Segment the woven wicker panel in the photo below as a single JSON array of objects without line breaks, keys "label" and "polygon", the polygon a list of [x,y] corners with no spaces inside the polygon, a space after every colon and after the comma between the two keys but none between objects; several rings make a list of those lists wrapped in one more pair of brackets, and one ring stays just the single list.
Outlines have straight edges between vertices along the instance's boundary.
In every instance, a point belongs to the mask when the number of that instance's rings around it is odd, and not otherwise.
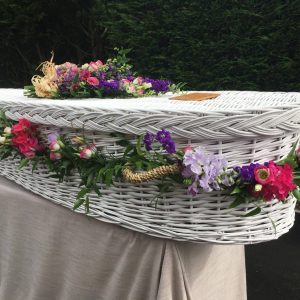
[{"label": "woven wicker panel", "polygon": [[[300,128],[300,97],[298,93],[222,92],[217,99],[198,102],[171,100],[167,97],[140,99],[67,100],[63,101],[27,99],[22,96],[18,90],[4,90],[0,95],[0,107],[6,111],[6,115],[12,119],[26,118],[39,125],[44,139],[49,132],[58,131],[67,136],[72,136],[84,133],[87,139],[94,142],[99,150],[119,156],[125,151],[110,134],[114,132],[123,132],[128,140],[134,141],[137,135],[148,131],[155,132],[163,127],[171,132],[178,147],[189,145],[202,147],[208,151],[226,158],[230,167],[249,163],[276,160],[286,155],[299,136]],[[224,244],[246,244],[272,240],[287,232],[294,222],[294,214],[295,198],[290,198],[285,204],[276,200],[262,204],[262,213],[256,216],[245,218],[244,214],[257,206],[253,203],[245,204],[233,209],[229,209],[232,198],[222,192],[202,193],[195,197],[188,196],[185,188],[177,185],[173,192],[167,193],[158,201],[156,209],[153,200],[158,193],[155,181],[139,185],[119,182],[108,188],[100,184],[101,191],[103,196],[91,195],[89,215],[103,221],[116,223],[128,228],[156,236],[186,241],[219,243]],[[16,172],[16,161],[7,159],[1,162],[0,174],[15,181],[30,190],[50,200],[67,207],[72,208],[78,190],[79,178],[76,174],[69,177],[67,182],[59,184],[42,165],[33,174],[28,166]],[[276,231],[271,223],[276,223]]]}]

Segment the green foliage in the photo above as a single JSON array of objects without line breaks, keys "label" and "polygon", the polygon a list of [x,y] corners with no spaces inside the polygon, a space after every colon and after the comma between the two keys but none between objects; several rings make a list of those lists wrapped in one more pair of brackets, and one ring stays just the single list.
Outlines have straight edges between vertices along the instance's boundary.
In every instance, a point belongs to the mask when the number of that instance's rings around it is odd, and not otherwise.
[{"label": "green foliage", "polygon": [[136,71],[144,76],[170,79],[174,82],[187,82],[186,88],[196,90],[220,90],[224,89],[300,91],[299,73],[300,69],[300,0],[256,1],[230,1],[176,0],[165,1],[161,0],[146,1],[130,0],[117,1],[93,0],[67,0],[63,1],[27,0],[0,0],[0,33],[1,41],[0,50],[1,60],[0,87],[22,87],[30,83],[30,79],[39,63],[50,58],[50,51],[54,50],[56,63],[67,61],[81,63],[94,59],[104,59],[112,55],[114,46],[133,49],[128,54]]}]

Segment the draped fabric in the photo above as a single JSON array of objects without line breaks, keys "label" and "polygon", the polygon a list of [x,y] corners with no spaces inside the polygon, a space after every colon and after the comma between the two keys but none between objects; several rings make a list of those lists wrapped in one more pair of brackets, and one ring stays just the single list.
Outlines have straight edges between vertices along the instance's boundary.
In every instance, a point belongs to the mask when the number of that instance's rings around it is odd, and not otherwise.
[{"label": "draped fabric", "polygon": [[29,192],[0,176],[0,300],[149,300],[246,300],[246,285],[244,255],[244,247],[179,242],[155,238],[81,215],[59,206]]}]

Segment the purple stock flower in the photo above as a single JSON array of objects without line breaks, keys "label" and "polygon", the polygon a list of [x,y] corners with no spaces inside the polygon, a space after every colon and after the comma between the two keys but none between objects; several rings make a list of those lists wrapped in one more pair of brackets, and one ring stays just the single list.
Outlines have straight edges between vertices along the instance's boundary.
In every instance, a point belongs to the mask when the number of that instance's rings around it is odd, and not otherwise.
[{"label": "purple stock flower", "polygon": [[144,134],[143,142],[145,146],[147,151],[153,150],[152,149],[152,143],[154,142],[155,136],[155,135],[149,132],[146,132],[145,136]]}]

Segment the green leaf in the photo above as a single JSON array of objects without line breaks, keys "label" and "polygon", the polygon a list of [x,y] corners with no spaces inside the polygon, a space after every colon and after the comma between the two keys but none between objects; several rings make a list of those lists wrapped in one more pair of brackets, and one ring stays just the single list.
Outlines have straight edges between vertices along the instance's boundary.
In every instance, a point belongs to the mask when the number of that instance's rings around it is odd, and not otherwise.
[{"label": "green leaf", "polygon": [[256,207],[256,208],[252,210],[243,216],[244,217],[248,217],[256,215],[260,213],[261,212],[261,208],[260,207]]},{"label": "green leaf", "polygon": [[89,197],[87,196],[85,200],[85,212],[88,213],[89,213]]},{"label": "green leaf", "polygon": [[90,192],[90,189],[85,187],[86,188],[81,189],[78,193],[76,199],[78,199],[83,198],[86,194]]},{"label": "green leaf", "polygon": [[94,178],[95,177],[93,172],[91,173],[90,173],[87,179],[86,187],[88,188],[93,184]]},{"label": "green leaf", "polygon": [[129,141],[125,140],[120,140],[115,143],[118,145],[119,145],[123,147],[127,147],[130,143]]},{"label": "green leaf", "polygon": [[101,193],[98,187],[95,185],[94,188],[94,190],[98,196],[101,196]]},{"label": "green leaf", "polygon": [[241,190],[239,186],[235,186],[233,190],[230,194],[232,195],[236,194],[241,193],[242,190]]},{"label": "green leaf", "polygon": [[295,198],[299,201],[300,201],[300,192],[299,188],[297,188],[293,190],[292,193]]},{"label": "green leaf", "polygon": [[229,208],[234,208],[243,203],[245,203],[245,199],[243,197],[239,197],[237,198],[230,204]]},{"label": "green leaf", "polygon": [[142,151],[141,147],[142,143],[143,135],[142,135],[138,137],[136,145],[136,150],[138,155],[143,156],[144,156],[144,151]]},{"label": "green leaf", "polygon": [[18,167],[17,166],[17,170],[19,170],[23,168],[25,166],[27,166],[30,160],[29,158],[25,158],[23,159],[22,159]]},{"label": "green leaf", "polygon": [[128,144],[124,152],[123,157],[126,157],[130,151],[131,151],[135,148],[134,147],[131,143],[129,144]]},{"label": "green leaf", "polygon": [[112,183],[112,179],[114,170],[112,169],[108,169],[105,173],[105,181],[104,181],[107,186],[110,186]]},{"label": "green leaf", "polygon": [[117,176],[121,175],[120,174],[121,169],[122,171],[122,165],[116,165],[114,168],[114,174]]},{"label": "green leaf", "polygon": [[76,199],[74,203],[73,208],[75,210],[81,206],[86,200],[85,198],[78,198],[80,199]]},{"label": "green leaf", "polygon": [[158,184],[158,186],[160,194],[162,194],[170,191],[170,187],[174,186],[173,185],[169,183],[165,182],[164,183]]}]

